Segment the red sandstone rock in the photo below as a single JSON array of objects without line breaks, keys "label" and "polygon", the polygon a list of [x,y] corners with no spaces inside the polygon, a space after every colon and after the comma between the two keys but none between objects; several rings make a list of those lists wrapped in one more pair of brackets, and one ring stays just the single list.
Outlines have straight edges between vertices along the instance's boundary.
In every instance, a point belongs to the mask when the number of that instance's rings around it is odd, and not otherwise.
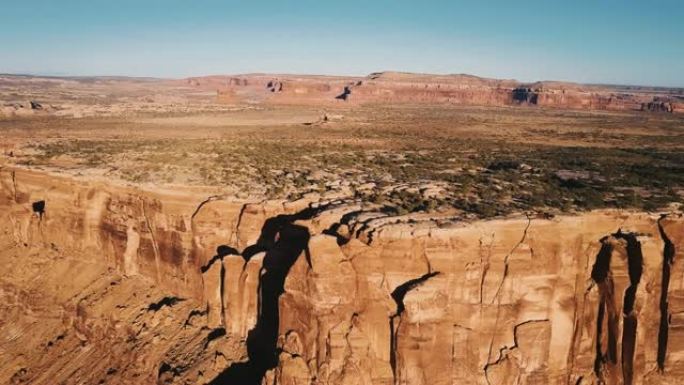
[{"label": "red sandstone rock", "polygon": [[[0,171],[0,222],[3,264],[9,273],[0,280],[2,355],[0,382],[7,383],[141,383],[233,383],[256,378],[270,384],[650,384],[677,384],[684,374],[683,267],[679,260],[684,249],[684,219],[679,212],[664,216],[607,210],[550,219],[513,218],[438,225],[428,217],[410,224],[400,218],[360,212],[349,220],[344,231],[335,233],[330,226],[359,206],[353,201],[252,203],[199,199],[184,191],[160,192],[94,184],[34,172]],[[36,213],[33,203],[44,200],[43,210]]]}]

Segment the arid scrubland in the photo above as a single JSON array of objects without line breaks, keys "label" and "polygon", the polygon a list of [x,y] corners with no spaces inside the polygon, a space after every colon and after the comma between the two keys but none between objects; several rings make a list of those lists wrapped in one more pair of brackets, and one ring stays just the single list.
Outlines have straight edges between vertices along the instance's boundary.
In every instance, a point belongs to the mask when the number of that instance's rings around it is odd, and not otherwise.
[{"label": "arid scrubland", "polygon": [[585,210],[604,207],[652,209],[684,199],[684,117],[678,114],[631,112],[569,111],[534,107],[471,107],[438,105],[418,106],[338,106],[321,108],[301,106],[225,107],[217,104],[215,112],[164,113],[140,111],[110,117],[56,118],[50,116],[18,117],[0,120],[0,127],[11,144],[5,144],[4,163],[53,170],[86,177],[117,179],[135,184],[210,186],[240,196],[295,199],[306,194],[334,191],[382,204],[397,212],[444,211],[488,217],[529,210],[549,212]]}]

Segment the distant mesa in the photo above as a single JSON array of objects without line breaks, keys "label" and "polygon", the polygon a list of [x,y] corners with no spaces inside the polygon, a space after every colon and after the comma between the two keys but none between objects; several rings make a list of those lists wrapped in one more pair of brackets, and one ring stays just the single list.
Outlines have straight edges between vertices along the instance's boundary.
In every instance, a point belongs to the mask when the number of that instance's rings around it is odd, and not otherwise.
[{"label": "distant mesa", "polygon": [[342,76],[248,74],[235,76],[212,76],[191,78],[184,80],[188,85],[216,92],[218,102],[237,103],[257,100],[265,104],[331,105],[338,103],[365,104],[441,104],[487,106],[531,106],[572,109],[659,112],[671,113],[684,112],[684,90],[674,88],[609,85],[590,85],[552,81],[526,83],[508,79],[493,79],[464,74],[443,75],[396,72],[377,72],[364,77]]}]

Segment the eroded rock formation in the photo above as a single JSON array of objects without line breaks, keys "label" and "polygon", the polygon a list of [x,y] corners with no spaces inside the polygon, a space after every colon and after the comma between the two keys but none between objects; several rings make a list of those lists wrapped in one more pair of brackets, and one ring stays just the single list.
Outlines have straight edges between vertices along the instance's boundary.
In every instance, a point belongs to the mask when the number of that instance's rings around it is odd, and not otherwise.
[{"label": "eroded rock formation", "polygon": [[520,217],[464,223],[430,216],[395,216],[353,199],[245,202],[191,190],[160,192],[86,182],[25,170],[1,170],[0,175],[0,257],[6,269],[0,281],[2,315],[0,319],[0,383],[52,384],[57,383],[371,384],[678,384],[684,376],[684,267],[678,262],[684,249],[684,218],[677,211],[661,215],[607,210],[554,218]]}]

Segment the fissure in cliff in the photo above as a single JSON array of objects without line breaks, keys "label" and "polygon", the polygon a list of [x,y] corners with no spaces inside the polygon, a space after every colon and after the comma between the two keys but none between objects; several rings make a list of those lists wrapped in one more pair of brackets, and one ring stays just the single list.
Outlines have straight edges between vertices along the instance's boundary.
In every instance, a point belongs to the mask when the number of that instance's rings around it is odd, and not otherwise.
[{"label": "fissure in cliff", "polygon": [[418,278],[412,279],[396,287],[390,295],[396,304],[397,308],[396,312],[389,317],[390,335],[390,366],[391,366],[395,383],[397,383],[397,373],[396,369],[397,363],[397,351],[398,331],[401,320],[401,316],[405,309],[404,299],[407,293],[419,286],[429,279],[439,274],[441,274],[437,271],[427,273]]},{"label": "fissure in cliff", "polygon": [[675,249],[674,245],[666,233],[663,227],[662,220],[666,218],[666,215],[662,215],[657,222],[660,235],[664,243],[663,250],[662,275],[661,282],[661,292],[659,304],[660,314],[660,320],[658,337],[657,360],[658,367],[660,371],[664,371],[667,348],[669,333],[669,308],[668,295],[670,280],[671,270],[674,263],[675,253]]},{"label": "fissure in cliff", "polygon": [[634,361],[638,323],[637,315],[634,310],[637,290],[643,270],[643,256],[640,243],[635,233],[624,233],[618,229],[618,232],[600,240],[602,246],[597,255],[591,274],[592,280],[597,284],[599,291],[599,305],[597,313],[596,346],[596,353],[594,365],[594,372],[599,381],[604,382],[604,370],[607,364],[610,371],[618,362],[618,343],[619,325],[614,282],[611,270],[611,257],[614,250],[613,241],[622,240],[626,242],[627,259],[629,280],[630,284],[625,291],[622,311],[623,321],[621,344],[621,364],[623,384],[628,385],[633,384]]}]

